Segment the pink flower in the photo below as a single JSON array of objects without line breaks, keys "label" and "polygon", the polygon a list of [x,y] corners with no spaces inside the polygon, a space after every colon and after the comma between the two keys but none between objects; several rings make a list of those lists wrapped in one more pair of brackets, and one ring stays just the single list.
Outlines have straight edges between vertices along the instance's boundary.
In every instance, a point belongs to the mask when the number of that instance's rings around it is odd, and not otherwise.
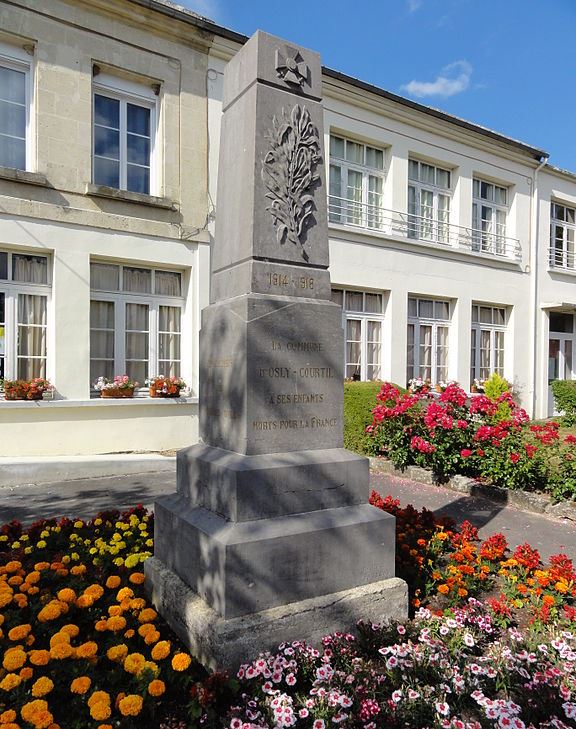
[{"label": "pink flower", "polygon": [[315,720],[313,724],[313,729],[325,729],[325,723],[323,720],[319,719],[317,720]]}]

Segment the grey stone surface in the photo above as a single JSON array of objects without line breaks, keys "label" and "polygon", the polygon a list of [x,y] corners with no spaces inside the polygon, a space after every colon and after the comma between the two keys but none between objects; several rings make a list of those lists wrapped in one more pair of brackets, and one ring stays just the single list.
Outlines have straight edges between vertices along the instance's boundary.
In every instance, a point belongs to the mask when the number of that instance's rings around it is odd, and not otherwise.
[{"label": "grey stone surface", "polygon": [[234,521],[245,521],[366,503],[368,496],[368,460],[344,449],[308,450],[246,457],[229,451],[198,444],[178,453],[177,491],[193,505],[202,506],[227,519]]},{"label": "grey stone surface", "polygon": [[231,522],[201,507],[191,508],[187,499],[176,494],[159,499],[155,505],[155,531],[161,538],[156,540],[155,555],[186,582],[219,614],[226,618],[252,613],[287,603],[347,589],[394,576],[395,521],[392,516],[367,504],[323,510],[244,522]]},{"label": "grey stone surface", "polygon": [[358,619],[375,622],[405,618],[408,604],[407,586],[403,580],[391,578],[348,590],[288,604],[242,617],[224,620],[213,610],[183,581],[155,557],[144,562],[144,570],[147,576],[147,586],[154,604],[191,652],[213,670],[226,668],[234,670],[240,665],[254,658],[260,651],[273,650],[281,643],[305,639],[313,645],[320,646],[322,636],[338,631],[353,632]]}]

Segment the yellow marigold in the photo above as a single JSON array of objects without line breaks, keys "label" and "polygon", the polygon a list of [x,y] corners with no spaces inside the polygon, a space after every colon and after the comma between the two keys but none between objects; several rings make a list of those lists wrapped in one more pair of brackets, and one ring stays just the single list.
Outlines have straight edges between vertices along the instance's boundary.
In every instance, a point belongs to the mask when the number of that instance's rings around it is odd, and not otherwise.
[{"label": "yellow marigold", "polygon": [[158,679],[153,679],[148,686],[148,692],[151,696],[156,697],[161,696],[165,691],[165,685],[163,681]]},{"label": "yellow marigold", "polygon": [[145,579],[145,577],[144,573],[140,572],[133,572],[129,577],[129,581],[132,583],[136,585],[140,585],[144,583]]},{"label": "yellow marigold", "polygon": [[138,675],[142,670],[146,661],[144,656],[139,653],[130,653],[124,661],[124,669],[129,673],[136,675]]},{"label": "yellow marigold", "polygon": [[109,718],[111,714],[111,709],[110,704],[102,701],[94,703],[90,707],[90,714],[92,718],[98,721],[105,720]]},{"label": "yellow marigold", "polygon": [[143,704],[143,697],[133,694],[125,697],[119,702],[119,707],[120,713],[124,716],[136,716],[140,714]]},{"label": "yellow marigold", "polygon": [[111,631],[116,632],[120,631],[126,628],[126,620],[123,616],[117,615],[118,616],[113,616],[107,619],[106,624],[107,622],[107,629]]},{"label": "yellow marigold", "polygon": [[128,653],[128,647],[124,644],[120,644],[115,646],[110,647],[107,652],[107,656],[110,660],[115,661],[123,661]]},{"label": "yellow marigold", "polygon": [[32,696],[36,698],[40,698],[46,695],[51,692],[54,687],[54,683],[49,677],[43,676],[36,680],[31,689]]},{"label": "yellow marigold", "polygon": [[15,573],[21,569],[22,565],[20,561],[14,560],[9,562],[5,565],[4,569],[6,573],[10,574]]},{"label": "yellow marigold", "polygon": [[85,573],[87,569],[85,565],[81,564],[80,565],[76,565],[71,568],[70,573],[75,576],[81,575]]},{"label": "yellow marigold", "polygon": [[145,608],[139,613],[138,619],[140,623],[148,623],[153,621],[157,618],[157,614],[155,610],[151,608]]},{"label": "yellow marigold", "polygon": [[558,592],[563,593],[561,594],[566,594],[568,590],[568,586],[565,582],[557,581],[554,586],[554,589]]},{"label": "yellow marigold", "polygon": [[57,619],[61,614],[61,610],[58,604],[51,602],[46,605],[42,608],[38,614],[37,618],[41,623]]},{"label": "yellow marigold", "polygon": [[166,658],[169,654],[171,649],[171,645],[170,641],[164,640],[160,641],[152,648],[151,655],[154,660],[161,660]]},{"label": "yellow marigold", "polygon": [[62,601],[67,603],[71,603],[76,600],[76,594],[74,590],[70,588],[64,588],[59,590],[57,594],[58,599]]},{"label": "yellow marigold", "polygon": [[173,670],[181,672],[187,670],[191,663],[191,658],[188,654],[180,652],[174,655],[171,663]]},{"label": "yellow marigold", "polygon": [[15,711],[11,709],[5,711],[0,714],[0,724],[5,724],[10,723],[16,721],[17,715]]},{"label": "yellow marigold", "polygon": [[146,637],[147,634],[156,630],[155,626],[151,623],[146,623],[138,627],[138,634],[142,637]]},{"label": "yellow marigold", "polygon": [[19,686],[22,682],[22,678],[18,675],[14,673],[8,673],[0,682],[0,689],[5,691],[9,691]]},{"label": "yellow marigold", "polygon": [[59,631],[52,635],[50,639],[50,647],[60,644],[70,644],[71,640],[71,636],[67,632]]},{"label": "yellow marigold", "polygon": [[145,641],[146,645],[151,645],[158,641],[160,638],[160,632],[156,630],[153,630],[148,633],[145,637]]},{"label": "yellow marigold", "polygon": [[110,704],[111,698],[110,700],[110,696],[106,691],[99,690],[92,693],[87,702],[88,706],[90,707],[97,703],[101,703],[101,702]]},{"label": "yellow marigold", "polygon": [[130,599],[134,597],[134,594],[132,589],[128,587],[122,587],[118,592],[116,598],[118,602],[122,602],[122,600],[126,599]]},{"label": "yellow marigold", "polygon": [[154,678],[156,678],[160,672],[160,670],[158,666],[155,662],[151,661],[146,661],[144,665],[143,670],[147,670],[151,672],[153,674]]},{"label": "yellow marigold", "polygon": [[89,689],[91,685],[91,679],[87,676],[82,676],[74,679],[71,683],[70,688],[71,692],[81,695],[85,694]]},{"label": "yellow marigold", "polygon": [[24,680],[29,680],[33,675],[33,669],[30,667],[26,666],[21,669],[19,673],[20,677]]},{"label": "yellow marigold", "polygon": [[97,654],[98,650],[98,646],[96,642],[92,641],[88,641],[80,645],[76,650],[76,656],[79,658],[92,658]]},{"label": "yellow marigold", "polygon": [[16,648],[7,650],[4,655],[4,658],[2,664],[7,671],[13,671],[21,668],[26,663],[26,654],[21,646],[17,646]]},{"label": "yellow marigold", "polygon": [[50,648],[50,654],[51,658],[58,660],[62,660],[71,657],[74,653],[74,649],[69,644],[65,643],[59,643]]},{"label": "yellow marigold", "polygon": [[87,594],[83,594],[77,599],[75,604],[79,608],[87,608],[92,606],[94,602],[94,596]]},{"label": "yellow marigold", "polygon": [[108,609],[108,614],[112,617],[122,615],[122,614],[124,610],[122,606],[120,605],[111,605]]},{"label": "yellow marigold", "polygon": [[80,630],[78,626],[74,624],[65,624],[60,630],[61,633],[66,633],[72,638],[78,637]]},{"label": "yellow marigold", "polygon": [[116,589],[121,583],[121,579],[119,576],[115,575],[110,575],[107,579],[105,584],[107,588],[112,589]]},{"label": "yellow marigold", "polygon": [[49,662],[50,658],[50,654],[48,650],[32,650],[29,654],[29,659],[31,664],[38,666],[44,666]]},{"label": "yellow marigold", "polygon": [[101,585],[97,584],[93,584],[84,590],[84,594],[90,595],[96,600],[100,598],[104,594],[104,590]]},{"label": "yellow marigold", "polygon": [[25,639],[31,631],[31,624],[24,624],[13,627],[8,633],[8,638],[13,641],[21,641]]}]

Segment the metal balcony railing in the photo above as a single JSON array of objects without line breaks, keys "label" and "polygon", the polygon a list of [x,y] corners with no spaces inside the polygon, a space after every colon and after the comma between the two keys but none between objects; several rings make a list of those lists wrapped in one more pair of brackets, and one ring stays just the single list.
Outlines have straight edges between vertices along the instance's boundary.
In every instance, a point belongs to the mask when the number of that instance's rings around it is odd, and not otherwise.
[{"label": "metal balcony railing", "polygon": [[573,247],[557,247],[553,245],[549,249],[549,263],[550,267],[572,271],[576,271],[576,254]]},{"label": "metal balcony railing", "polygon": [[513,260],[521,260],[521,248],[518,240],[485,230],[478,230],[456,225],[436,219],[391,210],[330,195],[328,201],[328,222],[406,238]]}]

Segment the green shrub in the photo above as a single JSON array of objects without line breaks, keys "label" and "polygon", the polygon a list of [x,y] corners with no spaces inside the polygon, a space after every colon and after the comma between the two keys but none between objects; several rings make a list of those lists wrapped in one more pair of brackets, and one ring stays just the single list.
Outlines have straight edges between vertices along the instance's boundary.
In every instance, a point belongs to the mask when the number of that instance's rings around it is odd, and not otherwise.
[{"label": "green shrub", "polygon": [[562,419],[564,424],[569,425],[576,425],[576,380],[556,380],[551,383],[552,390],[554,397],[557,411],[563,413]]},{"label": "green shrub", "polygon": [[[494,372],[490,376],[484,383],[484,388],[485,396],[495,403],[502,395],[510,390],[510,386],[507,380],[499,375],[498,373]],[[492,419],[495,423],[507,420],[511,417],[512,410],[511,406],[508,402],[504,401],[498,404],[498,408]]]},{"label": "green shrub", "polygon": [[344,447],[352,451],[365,455],[371,455],[375,452],[371,437],[365,433],[367,427],[372,423],[372,410],[377,404],[376,397],[382,386],[382,382],[344,382]]}]

